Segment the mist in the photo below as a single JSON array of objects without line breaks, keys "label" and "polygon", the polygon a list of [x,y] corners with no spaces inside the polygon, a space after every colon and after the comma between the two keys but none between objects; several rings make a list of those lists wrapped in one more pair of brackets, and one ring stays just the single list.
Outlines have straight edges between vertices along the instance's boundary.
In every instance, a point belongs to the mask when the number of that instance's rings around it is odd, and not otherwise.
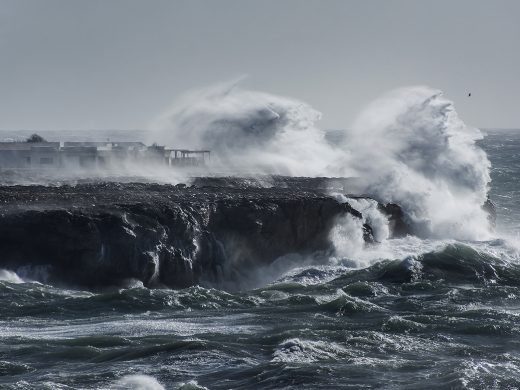
[{"label": "mist", "polygon": [[175,184],[182,183],[191,184],[194,177],[207,176],[268,177],[272,175],[290,176],[356,178],[349,183],[349,193],[366,194],[381,202],[401,204],[417,235],[424,237],[471,239],[485,239],[491,237],[487,213],[481,209],[486,201],[490,179],[490,163],[485,153],[476,143],[483,137],[480,130],[466,125],[458,115],[452,102],[444,97],[441,91],[424,86],[406,87],[391,91],[376,99],[361,111],[353,123],[346,129],[332,133],[320,126],[321,112],[301,100],[243,88],[241,78],[185,93],[166,110],[151,121],[149,129],[139,135],[148,144],[157,143],[174,149],[211,150],[211,160],[200,166],[175,166],[162,162],[128,158],[113,161],[103,166],[75,167],[3,173],[2,180],[5,184],[58,184],[89,180],[143,181]]},{"label": "mist", "polygon": [[352,192],[368,194],[383,202],[393,202],[401,204],[420,236],[451,237],[472,239],[489,237],[487,214],[481,209],[487,198],[490,164],[485,152],[475,143],[483,137],[478,129],[468,126],[459,118],[453,103],[444,97],[441,91],[424,86],[405,87],[390,92],[378,98],[365,108],[350,127],[332,141],[325,130],[319,127],[321,113],[309,105],[299,100],[241,88],[238,80],[187,93],[152,123],[150,137],[168,145],[182,143],[182,147],[212,149],[212,162],[208,169],[208,174],[245,175],[271,175],[341,177],[358,177],[356,188]]},{"label": "mist", "polygon": [[321,117],[321,113],[305,103],[294,99],[251,90],[242,89],[236,80],[188,93],[175,102],[172,107],[155,120],[151,126],[150,140],[155,139],[164,144],[199,149],[210,149],[212,153],[211,171],[233,174],[273,174],[295,176],[350,176],[353,172],[349,171],[348,154],[342,149],[332,147],[326,139],[324,130],[316,126]]}]

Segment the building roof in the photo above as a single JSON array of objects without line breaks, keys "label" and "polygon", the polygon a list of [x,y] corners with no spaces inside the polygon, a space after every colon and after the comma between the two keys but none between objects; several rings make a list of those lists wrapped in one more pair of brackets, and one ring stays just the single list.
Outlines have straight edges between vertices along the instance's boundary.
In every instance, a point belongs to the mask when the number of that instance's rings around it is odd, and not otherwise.
[{"label": "building roof", "polygon": [[25,142],[0,142],[0,150],[10,150],[14,151],[19,150],[30,150],[34,148],[53,148],[57,149],[61,146],[59,142],[41,142],[37,143]]}]

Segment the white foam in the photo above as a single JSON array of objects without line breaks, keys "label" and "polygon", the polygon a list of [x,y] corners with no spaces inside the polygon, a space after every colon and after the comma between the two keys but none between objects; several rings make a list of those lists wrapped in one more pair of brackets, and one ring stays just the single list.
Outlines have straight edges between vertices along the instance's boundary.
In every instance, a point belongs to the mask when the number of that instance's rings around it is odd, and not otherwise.
[{"label": "white foam", "polygon": [[338,360],[347,357],[351,357],[351,352],[346,348],[336,343],[323,341],[303,340],[298,338],[294,338],[283,341],[274,352],[272,360],[274,362],[305,363],[315,362],[321,360]]},{"label": "white foam", "polygon": [[24,280],[18,276],[15,272],[8,270],[4,269],[0,269],[0,281],[4,281],[6,282],[19,284],[24,282]]},{"label": "white foam", "polygon": [[475,142],[483,137],[479,130],[465,125],[454,110],[453,103],[443,97],[440,91],[425,87],[414,87],[396,90],[378,99],[363,111],[348,134],[346,146],[352,151],[352,161],[364,183],[364,191],[375,195],[384,202],[397,202],[407,213],[414,223],[418,234],[427,237],[469,239],[486,239],[490,236],[486,213],[481,208],[487,197],[490,163],[485,153]]},{"label": "white foam", "polygon": [[337,219],[336,224],[335,224],[330,233],[330,239],[334,246],[336,252],[339,256],[350,259],[353,261],[358,261],[363,255],[365,247],[365,243],[363,235],[363,221],[349,214]]},{"label": "white foam", "polygon": [[145,375],[128,375],[118,380],[115,384],[113,388],[119,390],[166,390],[155,378]]},{"label": "white foam", "polygon": [[388,217],[379,210],[377,201],[370,199],[348,199],[348,203],[355,209],[361,213],[363,218],[363,222],[368,224],[372,229],[375,242],[382,242],[390,237],[390,233]]},{"label": "white foam", "polygon": [[179,388],[179,390],[210,390],[206,387],[202,386],[197,383],[197,381],[192,380],[182,384],[181,385]]},{"label": "white foam", "polygon": [[[180,99],[155,122],[151,138],[167,144],[177,144],[181,139],[184,147],[212,149],[212,168],[239,175],[260,173],[305,176],[355,176],[360,178],[360,187],[353,190],[372,194],[382,201],[399,203],[414,223],[417,233],[424,237],[470,239],[489,239],[487,215],[481,208],[487,197],[490,164],[485,153],[476,143],[482,136],[479,130],[465,125],[458,116],[452,103],[443,97],[440,91],[426,87],[413,87],[396,90],[377,100],[366,108],[345,135],[343,144],[333,144],[326,139],[324,131],[316,125],[322,115],[307,104],[294,99],[239,88],[236,81],[189,93]],[[385,235],[385,231],[377,231],[377,235]]]}]

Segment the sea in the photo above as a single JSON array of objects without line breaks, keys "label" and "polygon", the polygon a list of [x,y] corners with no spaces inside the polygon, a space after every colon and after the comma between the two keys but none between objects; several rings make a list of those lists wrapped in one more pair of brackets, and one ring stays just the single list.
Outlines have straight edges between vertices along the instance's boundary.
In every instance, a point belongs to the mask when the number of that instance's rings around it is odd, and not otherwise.
[{"label": "sea", "polygon": [[520,383],[520,130],[484,130],[485,136],[479,143],[492,163],[489,196],[496,206],[497,216],[495,237],[484,241],[408,237],[387,241],[395,249],[371,261],[351,262],[331,257],[329,263],[293,268],[262,286],[234,292],[199,286],[178,290],[145,288],[141,286],[99,292],[62,288],[30,280],[10,270],[0,270],[0,389],[361,389],[518,389]]}]

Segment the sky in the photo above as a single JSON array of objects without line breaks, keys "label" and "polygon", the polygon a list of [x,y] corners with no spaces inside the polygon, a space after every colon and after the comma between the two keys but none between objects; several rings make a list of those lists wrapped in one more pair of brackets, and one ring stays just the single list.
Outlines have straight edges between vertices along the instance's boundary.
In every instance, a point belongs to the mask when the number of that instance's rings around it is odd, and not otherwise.
[{"label": "sky", "polygon": [[247,75],[242,87],[301,99],[324,114],[319,127],[334,129],[347,128],[366,104],[388,90],[408,85],[426,85],[443,90],[467,124],[484,128],[520,128],[520,1],[514,0],[379,0],[139,0],[0,0],[0,130],[29,129],[68,130],[107,129],[145,129],[181,95],[188,91]]}]

